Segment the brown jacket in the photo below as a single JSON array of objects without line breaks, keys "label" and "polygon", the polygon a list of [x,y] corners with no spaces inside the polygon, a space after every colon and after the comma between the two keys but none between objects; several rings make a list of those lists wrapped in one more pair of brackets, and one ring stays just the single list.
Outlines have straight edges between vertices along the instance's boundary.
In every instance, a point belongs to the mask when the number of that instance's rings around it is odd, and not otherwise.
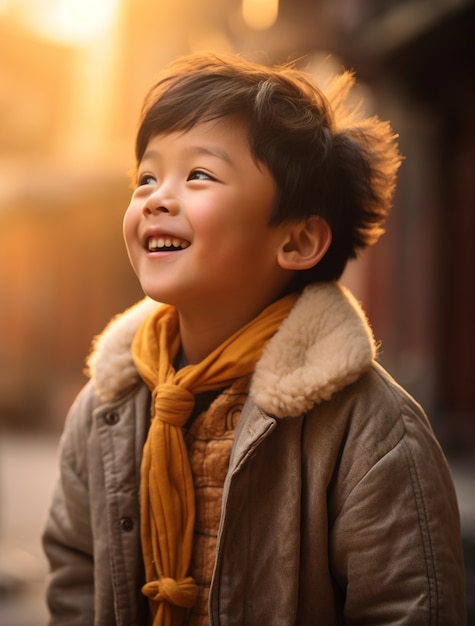
[{"label": "brown jacket", "polygon": [[[216,562],[210,597],[210,624],[225,626],[330,626],[338,624],[423,625],[456,626],[466,624],[459,517],[450,471],[423,411],[374,360],[374,343],[364,316],[351,295],[334,283],[308,287],[258,363],[248,398],[238,424],[225,486]],[[148,427],[149,393],[139,381],[130,358],[130,343],[138,323],[154,304],[146,300],[113,322],[98,341],[90,363],[92,379],[72,407],[62,440],[61,475],[43,540],[53,569],[48,592],[53,624],[68,626],[132,626],[146,623],[145,606],[140,593],[142,578],[139,523],[138,476],[142,448]]]}]

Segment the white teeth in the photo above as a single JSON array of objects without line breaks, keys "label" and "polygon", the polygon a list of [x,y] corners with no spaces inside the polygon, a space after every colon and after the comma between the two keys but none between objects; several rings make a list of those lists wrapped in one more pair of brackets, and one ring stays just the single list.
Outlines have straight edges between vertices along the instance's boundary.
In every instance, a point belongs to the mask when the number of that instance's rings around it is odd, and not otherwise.
[{"label": "white teeth", "polygon": [[182,240],[176,237],[165,236],[167,237],[149,237],[147,245],[149,251],[155,251],[159,250],[172,248],[179,249],[185,249],[190,245],[188,241]]}]

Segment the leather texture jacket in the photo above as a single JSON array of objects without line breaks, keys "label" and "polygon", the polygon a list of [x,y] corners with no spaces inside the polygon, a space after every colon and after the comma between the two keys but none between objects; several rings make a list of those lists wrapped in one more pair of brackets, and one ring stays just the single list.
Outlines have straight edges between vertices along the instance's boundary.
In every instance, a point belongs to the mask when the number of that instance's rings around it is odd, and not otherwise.
[{"label": "leather texture jacket", "polygon": [[[224,626],[434,625],[455,626],[466,624],[459,515],[450,470],[422,409],[375,361],[375,344],[363,313],[349,292],[335,283],[309,286],[267,347],[255,371],[248,399],[239,418],[224,491],[215,567],[210,596],[210,624]],[[113,321],[97,341],[89,363],[91,379],[70,409],[61,443],[61,472],[44,535],[44,545],[51,567],[48,595],[52,626],[136,626],[147,624],[147,607],[139,589],[144,581],[141,558],[138,489],[140,461],[150,417],[150,394],[139,380],[130,355],[130,343],[141,320],[157,305],[146,299]]]}]

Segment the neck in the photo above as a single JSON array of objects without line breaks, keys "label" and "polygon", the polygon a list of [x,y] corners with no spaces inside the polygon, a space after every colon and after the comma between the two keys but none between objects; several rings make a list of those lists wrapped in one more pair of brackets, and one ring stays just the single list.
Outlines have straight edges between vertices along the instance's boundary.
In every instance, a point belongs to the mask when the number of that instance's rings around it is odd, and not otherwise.
[{"label": "neck", "polygon": [[225,315],[223,310],[218,308],[214,315],[208,310],[202,315],[195,310],[188,315],[179,310],[179,318],[182,349],[188,364],[195,364],[201,361],[241,328],[258,316],[271,302],[263,306],[244,311],[233,311],[231,315]]},{"label": "neck", "polygon": [[211,296],[194,299],[191,305],[186,300],[175,304],[178,311],[182,349],[189,364],[195,364],[200,362],[241,328],[253,320],[265,309],[283,296],[288,280],[287,275],[284,280],[272,283],[264,287],[260,286],[255,288],[250,285],[245,294],[241,293],[237,296],[233,293],[220,294],[219,298]]},{"label": "neck", "polygon": [[213,320],[207,319],[203,321],[195,319],[190,319],[180,313],[180,330],[182,349],[188,364],[195,364],[201,361],[212,352],[228,338],[234,334],[237,330],[250,320],[246,320],[243,324],[228,324],[223,320],[217,323]]}]

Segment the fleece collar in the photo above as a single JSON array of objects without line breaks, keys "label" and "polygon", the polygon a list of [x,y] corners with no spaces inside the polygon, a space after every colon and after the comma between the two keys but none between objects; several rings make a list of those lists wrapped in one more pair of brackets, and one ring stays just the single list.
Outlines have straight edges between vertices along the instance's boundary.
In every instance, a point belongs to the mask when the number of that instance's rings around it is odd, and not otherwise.
[{"label": "fleece collar", "polygon": [[[333,394],[358,378],[372,363],[376,353],[376,347],[370,327],[360,306],[347,289],[335,283],[322,283],[308,286],[304,291],[287,318],[267,345],[261,358],[257,364],[251,385],[250,395],[261,410],[277,417],[292,417],[308,411],[313,404],[329,399]],[[112,320],[101,335],[95,339],[92,352],[87,362],[88,370],[101,401],[110,402],[118,399],[140,380],[131,355],[131,344],[139,325],[158,305],[153,300],[146,298]]]}]

